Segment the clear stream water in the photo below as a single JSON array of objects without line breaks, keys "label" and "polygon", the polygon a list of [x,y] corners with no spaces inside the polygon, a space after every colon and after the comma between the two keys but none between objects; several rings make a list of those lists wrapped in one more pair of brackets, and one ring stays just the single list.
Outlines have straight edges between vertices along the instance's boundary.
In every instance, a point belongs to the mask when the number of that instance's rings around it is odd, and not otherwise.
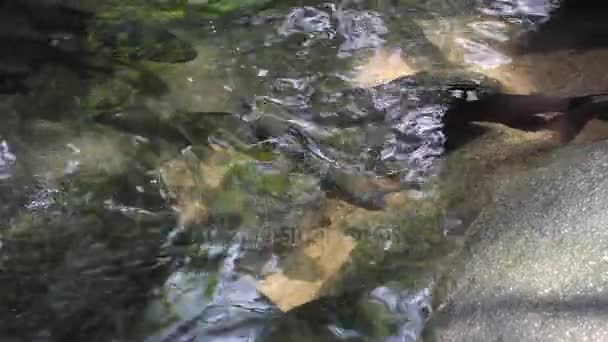
[{"label": "clear stream water", "polygon": [[[430,197],[445,143],[440,121],[448,102],[441,83],[451,79],[478,83],[483,74],[513,61],[504,48],[518,31],[530,29],[547,17],[550,6],[541,0],[485,1],[462,0],[388,1],[289,1],[231,19],[209,19],[174,10],[120,11],[113,29],[98,27],[97,35],[161,37],[169,32],[195,52],[178,57],[164,54],[164,47],[135,40],[125,51],[137,51],[139,57],[129,67],[119,63],[110,75],[84,78],[65,67],[50,65],[32,71],[29,94],[3,95],[0,142],[0,278],[2,312],[0,335],[2,341],[333,341],[416,341],[432,308],[430,284],[415,277],[424,272],[427,258],[441,248],[441,236],[419,228],[428,223],[384,209],[383,194],[404,193],[414,201]],[[289,277],[310,284],[320,281],[326,289],[341,270],[319,271],[310,258],[301,257],[294,236],[315,227],[351,226],[367,234],[375,222],[381,222],[385,235],[365,245],[367,249],[351,257],[367,265],[354,267],[339,289],[316,301],[317,285],[304,306],[285,314],[279,308],[290,299],[278,299],[276,289],[267,297],[257,290],[264,277],[282,270]],[[321,264],[341,266],[342,249],[330,244],[336,255],[321,256]],[[407,226],[407,239],[400,242],[393,234]],[[55,40],[56,45],[71,42],[68,36]],[[126,57],[117,47],[112,57]]]}]

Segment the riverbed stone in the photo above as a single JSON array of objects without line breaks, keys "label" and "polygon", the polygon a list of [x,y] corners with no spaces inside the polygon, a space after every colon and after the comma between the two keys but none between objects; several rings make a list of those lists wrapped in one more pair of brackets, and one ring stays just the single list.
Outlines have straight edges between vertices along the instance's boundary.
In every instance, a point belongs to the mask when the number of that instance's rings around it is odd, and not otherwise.
[{"label": "riverbed stone", "polygon": [[454,258],[453,265],[440,282],[435,294],[436,312],[426,331],[426,341],[600,341],[608,339],[608,328],[606,324],[608,289],[608,231],[605,226],[608,221],[608,201],[606,195],[608,188],[608,141],[585,145],[572,145],[550,153],[536,164],[537,168],[512,175],[502,183],[493,203],[481,212],[468,231],[467,241],[460,257]]}]

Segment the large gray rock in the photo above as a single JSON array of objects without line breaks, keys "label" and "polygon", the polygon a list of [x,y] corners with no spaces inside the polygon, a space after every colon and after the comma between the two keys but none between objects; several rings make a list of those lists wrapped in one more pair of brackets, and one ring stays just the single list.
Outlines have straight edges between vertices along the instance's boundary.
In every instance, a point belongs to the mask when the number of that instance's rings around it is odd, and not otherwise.
[{"label": "large gray rock", "polygon": [[462,254],[438,288],[437,296],[441,303],[427,329],[425,341],[467,342],[480,341],[608,341],[608,141],[586,146],[571,146],[551,154],[538,168],[507,180],[497,197],[496,205],[482,212],[471,227],[471,233]]}]

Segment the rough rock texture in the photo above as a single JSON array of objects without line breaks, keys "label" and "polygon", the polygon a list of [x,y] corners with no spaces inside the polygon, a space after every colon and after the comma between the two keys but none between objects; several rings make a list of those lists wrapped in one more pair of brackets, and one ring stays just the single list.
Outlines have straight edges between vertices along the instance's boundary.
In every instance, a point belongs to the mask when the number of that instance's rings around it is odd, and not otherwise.
[{"label": "rough rock texture", "polygon": [[570,146],[550,155],[538,169],[514,176],[507,181],[497,199],[495,207],[481,213],[470,229],[471,235],[461,257],[455,259],[455,265],[439,286],[436,299],[442,301],[427,331],[425,341],[485,341],[608,341],[608,228],[608,141],[589,145]]}]

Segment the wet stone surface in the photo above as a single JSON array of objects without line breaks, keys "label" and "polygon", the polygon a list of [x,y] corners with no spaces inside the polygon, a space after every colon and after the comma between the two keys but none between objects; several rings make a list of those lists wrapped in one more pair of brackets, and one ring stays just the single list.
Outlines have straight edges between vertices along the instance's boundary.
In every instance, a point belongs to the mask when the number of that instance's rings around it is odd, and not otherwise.
[{"label": "wet stone surface", "polygon": [[505,180],[495,205],[483,211],[470,228],[471,235],[461,256],[455,260],[437,290],[441,303],[432,324],[427,328],[429,341],[515,340],[522,341],[535,341],[604,340],[608,334],[604,323],[606,311],[602,304],[606,294],[606,245],[608,238],[605,228],[607,203],[604,194],[607,184],[605,142],[584,146],[571,146],[552,153],[540,163],[538,169],[527,171]]}]

